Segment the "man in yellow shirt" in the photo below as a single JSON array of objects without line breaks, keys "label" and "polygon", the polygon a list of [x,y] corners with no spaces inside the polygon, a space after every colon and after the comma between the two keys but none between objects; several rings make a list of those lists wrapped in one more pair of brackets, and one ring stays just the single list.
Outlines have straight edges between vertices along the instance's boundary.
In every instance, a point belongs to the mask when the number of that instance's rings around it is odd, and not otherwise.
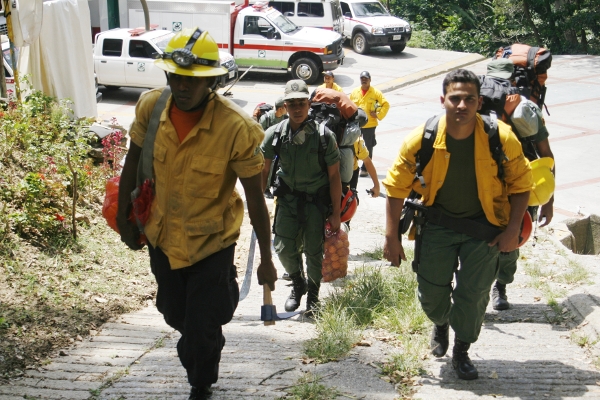
[{"label": "man in yellow shirt", "polygon": [[168,324],[182,334],[177,346],[178,355],[192,387],[189,399],[208,399],[211,394],[211,385],[217,381],[219,363],[225,340],[221,327],[230,321],[239,301],[236,267],[233,263],[235,243],[239,236],[245,206],[234,185],[239,177],[244,189],[250,218],[257,235],[261,256],[261,263],[257,270],[259,283],[268,283],[272,290],[277,276],[271,257],[269,216],[262,191],[261,172],[265,161],[259,147],[264,136],[261,126],[234,103],[211,90],[217,77],[227,72],[219,64],[218,47],[208,33],[196,28],[182,30],[171,39],[162,58],[155,61],[155,65],[168,72],[168,82],[171,92],[158,122],[151,156],[146,158],[147,152],[142,150],[155,104],[165,89],[153,90],[143,93],[136,107],[136,115],[130,130],[131,142],[120,182],[118,224],[122,240],[133,250],[141,249],[139,227],[128,219],[131,208],[131,193],[136,186],[136,174],[139,160],[152,160],[154,188],[150,216],[144,227],[149,249],[150,264],[158,285],[156,304]]},{"label": "man in yellow shirt", "polygon": [[[363,71],[360,75],[361,86],[355,89],[351,93],[350,98],[356,105],[364,110],[368,117],[368,121],[361,129],[362,136],[369,151],[369,156],[372,161],[373,158],[373,149],[377,144],[375,132],[379,120],[381,120],[386,116],[390,106],[382,92],[370,85],[371,81],[371,74],[367,71]],[[360,177],[366,177],[368,174],[364,161],[360,173]]]},{"label": "man in yellow shirt", "polygon": [[[432,355],[443,358],[449,346],[449,325],[455,333],[452,364],[460,379],[472,380],[478,378],[478,372],[468,356],[470,345],[478,339],[489,298],[489,291],[497,275],[500,253],[513,251],[519,243],[520,227],[527,205],[533,182],[530,168],[519,141],[508,125],[498,121],[497,132],[504,156],[500,167],[490,152],[489,139],[481,117],[477,112],[482,106],[479,78],[471,71],[459,69],[448,74],[443,81],[443,95],[440,99],[446,113],[438,121],[430,159],[420,174],[422,179],[415,179],[416,167],[424,137],[424,124],[417,128],[405,139],[398,156],[383,182],[387,193],[386,228],[384,255],[394,266],[406,259],[399,234],[399,222],[404,203],[412,189],[422,194],[422,204],[427,207],[425,223],[421,225],[413,267],[417,274],[419,300],[425,313],[435,325],[431,341]],[[482,231],[487,231],[489,239],[479,236]]]},{"label": "man in yellow shirt", "polygon": [[324,71],[323,74],[324,83],[318,87],[321,88],[327,88],[335,90],[339,92],[343,92],[343,89],[338,85],[334,82],[334,73],[331,71]]}]

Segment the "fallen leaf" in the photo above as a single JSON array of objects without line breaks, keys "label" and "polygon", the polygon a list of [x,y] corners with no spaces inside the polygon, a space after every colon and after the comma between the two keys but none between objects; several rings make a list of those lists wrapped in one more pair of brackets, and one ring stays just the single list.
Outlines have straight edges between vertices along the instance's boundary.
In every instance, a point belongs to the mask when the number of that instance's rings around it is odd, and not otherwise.
[{"label": "fallen leaf", "polygon": [[537,296],[535,298],[534,296],[534,301],[537,302],[541,300],[541,297]]},{"label": "fallen leaf", "polygon": [[373,344],[372,343],[366,340],[362,340],[355,345],[365,347],[369,347]]},{"label": "fallen leaf", "polygon": [[95,297],[94,300],[98,303],[106,303],[107,301],[106,299],[98,297]]},{"label": "fallen leaf", "polygon": [[498,379],[498,375],[496,371],[492,371],[492,372],[489,376],[490,379]]}]

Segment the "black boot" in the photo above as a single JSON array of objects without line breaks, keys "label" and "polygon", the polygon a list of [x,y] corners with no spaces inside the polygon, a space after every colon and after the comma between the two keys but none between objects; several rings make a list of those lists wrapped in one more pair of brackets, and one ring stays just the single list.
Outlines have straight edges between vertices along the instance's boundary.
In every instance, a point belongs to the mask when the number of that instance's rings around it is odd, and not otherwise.
[{"label": "black boot", "polygon": [[497,280],[493,287],[492,292],[492,305],[494,310],[507,310],[510,306],[507,300],[506,291],[506,285],[499,283]]},{"label": "black boot", "polygon": [[188,399],[189,400],[206,400],[211,398],[212,392],[210,385],[206,386],[196,387],[191,387],[190,395]]},{"label": "black boot", "polygon": [[319,297],[320,281],[318,285],[309,280],[308,284],[307,305],[306,310],[304,316],[311,318],[314,316],[318,308],[319,301]]},{"label": "black boot", "polygon": [[454,369],[456,369],[459,378],[465,380],[473,380],[478,378],[478,372],[468,356],[468,351],[470,347],[470,344],[462,341],[455,337],[455,341],[453,350],[452,365]]},{"label": "black boot", "polygon": [[285,306],[285,311],[290,312],[295,311],[300,305],[301,300],[302,296],[307,292],[307,286],[306,281],[303,276],[301,272],[297,272],[297,273],[289,275],[292,281],[292,290],[290,295],[286,301]]},{"label": "black boot", "polygon": [[435,325],[433,329],[430,345],[431,349],[431,353],[438,358],[445,356],[447,352],[449,345],[449,325],[450,324],[446,323],[442,325]]}]

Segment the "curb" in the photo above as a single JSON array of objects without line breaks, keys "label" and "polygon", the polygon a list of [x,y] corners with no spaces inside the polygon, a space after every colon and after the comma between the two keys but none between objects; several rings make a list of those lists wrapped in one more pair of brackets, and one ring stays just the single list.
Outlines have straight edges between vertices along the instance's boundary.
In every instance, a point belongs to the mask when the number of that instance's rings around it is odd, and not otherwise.
[{"label": "curb", "polygon": [[404,76],[378,85],[373,85],[379,90],[384,93],[422,81],[431,78],[458,68],[464,67],[488,59],[486,57],[476,53],[471,53],[461,58],[438,65],[422,71]]},{"label": "curb", "polygon": [[[563,302],[576,316],[578,323],[577,328],[581,329],[594,343],[600,338],[600,297],[594,296],[594,293],[600,293],[600,284],[588,286],[580,286],[568,292]],[[567,260],[581,265],[592,273],[594,266],[589,264],[594,262],[586,256],[573,253],[572,250],[563,243],[565,236],[564,231],[560,229],[562,224],[557,224],[547,236],[554,244],[558,248],[564,250]]]}]

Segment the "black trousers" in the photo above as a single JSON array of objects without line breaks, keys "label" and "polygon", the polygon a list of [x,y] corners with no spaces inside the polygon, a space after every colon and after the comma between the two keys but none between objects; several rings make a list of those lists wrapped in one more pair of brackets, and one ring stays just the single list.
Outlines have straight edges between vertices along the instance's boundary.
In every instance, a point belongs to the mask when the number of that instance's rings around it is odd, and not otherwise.
[{"label": "black trousers", "polygon": [[160,248],[149,247],[151,269],[157,281],[158,289],[156,302],[157,308],[163,315],[167,324],[179,331],[182,335],[177,345],[178,356],[187,373],[190,385],[195,387],[206,386],[217,382],[222,348],[225,344],[225,338],[222,333],[222,326],[231,320],[239,300],[239,288],[236,280],[237,274],[233,261],[235,244],[185,268],[172,270],[168,258]]},{"label": "black trousers", "polygon": [[[375,133],[376,127],[369,128],[361,128],[361,132],[365,145],[369,152],[369,157],[373,160],[373,149],[377,144],[376,137]],[[361,166],[361,171],[366,171],[366,167],[363,162]]]}]

